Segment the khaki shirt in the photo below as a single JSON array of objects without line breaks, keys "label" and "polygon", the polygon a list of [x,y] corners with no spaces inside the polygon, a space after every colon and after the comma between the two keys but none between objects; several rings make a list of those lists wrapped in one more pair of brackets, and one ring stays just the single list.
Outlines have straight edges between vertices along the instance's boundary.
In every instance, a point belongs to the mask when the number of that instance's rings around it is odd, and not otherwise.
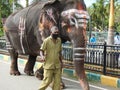
[{"label": "khaki shirt", "polygon": [[52,38],[50,35],[49,37],[45,39],[41,47],[41,48],[45,53],[45,62],[43,66],[45,69],[51,69],[60,68],[60,63],[59,56],[62,49],[61,40],[60,38],[57,38],[57,40],[55,44],[52,40]]}]

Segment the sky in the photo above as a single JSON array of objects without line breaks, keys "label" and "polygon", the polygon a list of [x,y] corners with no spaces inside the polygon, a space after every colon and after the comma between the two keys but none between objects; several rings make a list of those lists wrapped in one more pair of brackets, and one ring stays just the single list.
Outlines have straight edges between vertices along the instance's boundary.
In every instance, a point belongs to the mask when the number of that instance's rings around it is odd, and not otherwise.
[{"label": "sky", "polygon": [[[94,4],[96,2],[96,0],[84,0],[87,7],[91,6],[93,2]],[[25,3],[26,0],[20,0],[21,6],[22,4],[25,8],[26,3],[25,5],[26,1]],[[31,2],[33,0],[28,0]]]},{"label": "sky", "polygon": [[84,0],[87,7],[91,6],[92,4],[96,2],[96,0]]}]

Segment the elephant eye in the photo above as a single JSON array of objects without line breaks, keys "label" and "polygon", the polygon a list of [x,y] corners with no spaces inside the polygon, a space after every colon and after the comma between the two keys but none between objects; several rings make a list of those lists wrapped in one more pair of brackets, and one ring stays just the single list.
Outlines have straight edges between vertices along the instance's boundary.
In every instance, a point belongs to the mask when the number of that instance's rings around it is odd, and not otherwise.
[{"label": "elephant eye", "polygon": [[72,17],[71,21],[74,23],[75,23],[75,21]]}]

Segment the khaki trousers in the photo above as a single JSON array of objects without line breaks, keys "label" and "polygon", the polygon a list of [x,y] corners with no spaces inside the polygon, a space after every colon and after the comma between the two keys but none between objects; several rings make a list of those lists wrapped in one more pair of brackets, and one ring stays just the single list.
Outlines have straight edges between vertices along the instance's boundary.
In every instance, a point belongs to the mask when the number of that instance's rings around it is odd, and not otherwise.
[{"label": "khaki trousers", "polygon": [[44,69],[44,77],[39,89],[40,90],[45,90],[49,85],[49,84],[53,82],[52,90],[62,90],[60,89],[61,75],[61,69],[60,68],[58,69]]}]

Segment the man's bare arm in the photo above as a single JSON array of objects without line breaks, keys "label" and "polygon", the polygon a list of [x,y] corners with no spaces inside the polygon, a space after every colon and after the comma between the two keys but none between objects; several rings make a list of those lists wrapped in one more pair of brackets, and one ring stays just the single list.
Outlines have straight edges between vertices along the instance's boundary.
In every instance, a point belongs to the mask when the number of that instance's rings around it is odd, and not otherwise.
[{"label": "man's bare arm", "polygon": [[40,50],[40,55],[41,59],[40,62],[44,62],[45,60],[44,51],[42,50]]}]

